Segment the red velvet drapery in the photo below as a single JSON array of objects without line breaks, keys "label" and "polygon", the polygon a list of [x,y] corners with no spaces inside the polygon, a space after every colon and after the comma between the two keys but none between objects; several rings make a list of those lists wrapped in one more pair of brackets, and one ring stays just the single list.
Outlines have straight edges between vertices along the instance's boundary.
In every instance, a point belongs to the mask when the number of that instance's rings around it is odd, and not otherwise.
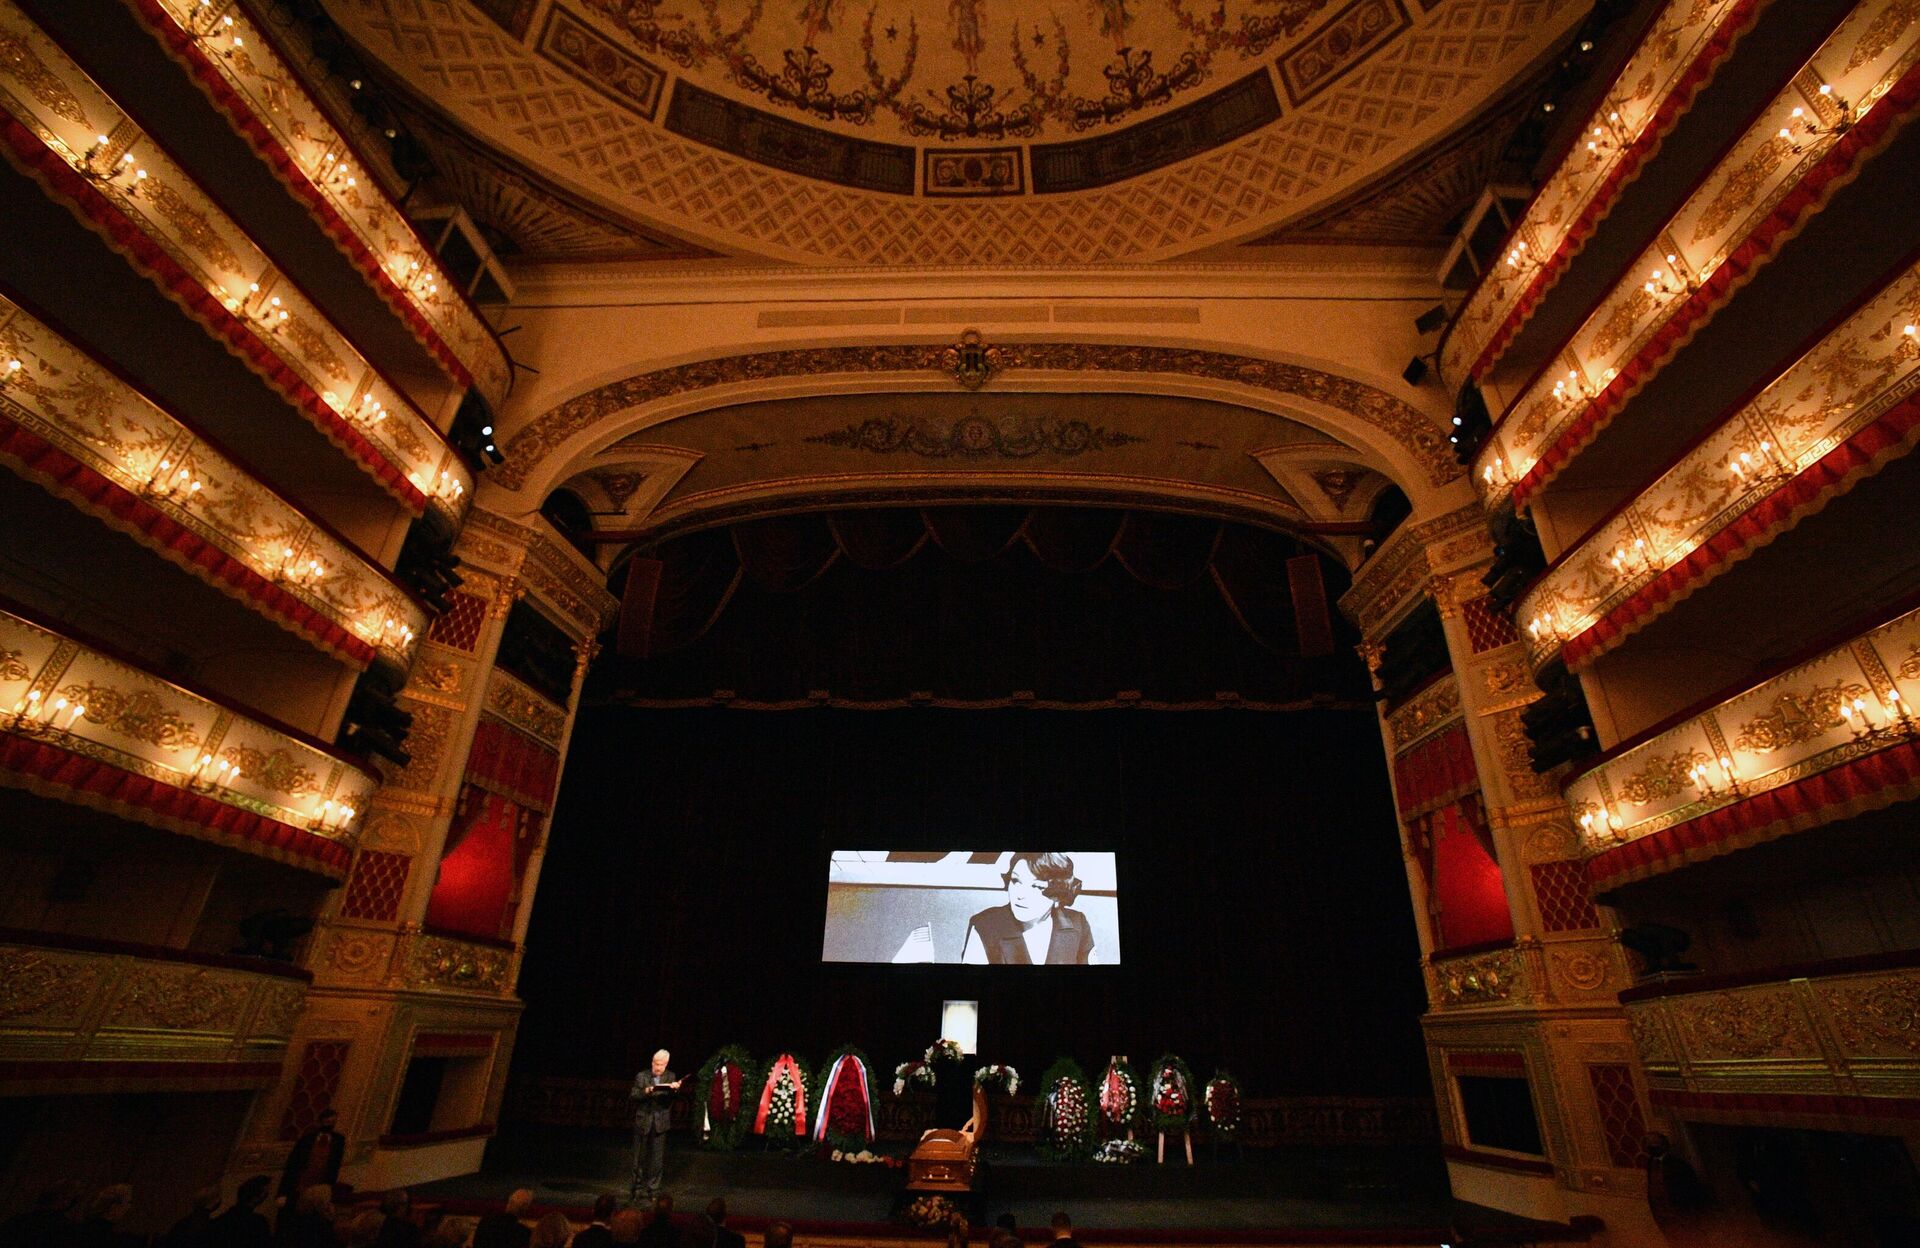
[{"label": "red velvet drapery", "polygon": [[551,747],[489,715],[481,716],[467,762],[465,779],[469,784],[491,791],[542,814],[550,812],[559,772],[559,755]]},{"label": "red velvet drapery", "polygon": [[1409,819],[1478,791],[1480,785],[1465,724],[1455,723],[1429,736],[1395,757],[1393,763],[1396,794],[1402,818]]},{"label": "red velvet drapery", "polygon": [[539,837],[542,819],[534,812],[495,793],[468,787],[462,792],[428,904],[426,924],[433,929],[488,939],[509,938],[527,865]]}]

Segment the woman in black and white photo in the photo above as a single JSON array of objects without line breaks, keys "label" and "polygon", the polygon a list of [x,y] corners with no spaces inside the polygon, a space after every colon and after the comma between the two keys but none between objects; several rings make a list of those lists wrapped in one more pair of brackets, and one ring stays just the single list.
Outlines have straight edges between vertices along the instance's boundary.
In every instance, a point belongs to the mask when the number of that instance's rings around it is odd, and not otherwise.
[{"label": "woman in black and white photo", "polygon": [[965,964],[1082,965],[1095,963],[1093,932],[1084,913],[1070,908],[1082,889],[1071,858],[1059,852],[1015,852],[1003,876],[1007,903],[975,914],[969,923],[961,960]]}]

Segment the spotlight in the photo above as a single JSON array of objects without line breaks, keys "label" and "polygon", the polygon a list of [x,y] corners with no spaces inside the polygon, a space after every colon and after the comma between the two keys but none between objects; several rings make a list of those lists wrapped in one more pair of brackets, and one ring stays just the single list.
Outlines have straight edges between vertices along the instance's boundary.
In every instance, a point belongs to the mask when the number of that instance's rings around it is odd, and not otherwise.
[{"label": "spotlight", "polygon": [[1444,305],[1436,304],[1419,315],[1414,322],[1416,330],[1423,335],[1432,333],[1444,326],[1447,315]]},{"label": "spotlight", "polygon": [[1403,381],[1412,386],[1418,386],[1423,382],[1429,371],[1428,359],[1423,356],[1414,356],[1402,372]]}]

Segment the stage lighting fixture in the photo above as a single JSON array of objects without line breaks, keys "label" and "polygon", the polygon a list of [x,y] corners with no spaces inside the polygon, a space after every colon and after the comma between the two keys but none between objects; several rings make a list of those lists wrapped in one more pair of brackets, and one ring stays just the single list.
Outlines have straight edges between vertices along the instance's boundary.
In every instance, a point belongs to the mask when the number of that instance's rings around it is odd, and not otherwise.
[{"label": "stage lighting fixture", "polygon": [[1445,324],[1448,315],[1444,305],[1436,304],[1418,316],[1414,322],[1416,330],[1423,335],[1435,332]]}]

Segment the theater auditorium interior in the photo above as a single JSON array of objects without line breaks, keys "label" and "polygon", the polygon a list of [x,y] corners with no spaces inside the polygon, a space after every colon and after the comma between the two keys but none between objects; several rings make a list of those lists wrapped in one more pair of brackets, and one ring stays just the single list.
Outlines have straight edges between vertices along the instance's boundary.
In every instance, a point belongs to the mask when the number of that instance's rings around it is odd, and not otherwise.
[{"label": "theater auditorium interior", "polygon": [[1091,1245],[1915,1245],[1920,1235],[1920,549],[1920,125],[1920,2],[1844,0],[0,0],[0,1239],[44,1245],[602,1244],[872,1246],[1047,1243],[1059,1211]]}]

